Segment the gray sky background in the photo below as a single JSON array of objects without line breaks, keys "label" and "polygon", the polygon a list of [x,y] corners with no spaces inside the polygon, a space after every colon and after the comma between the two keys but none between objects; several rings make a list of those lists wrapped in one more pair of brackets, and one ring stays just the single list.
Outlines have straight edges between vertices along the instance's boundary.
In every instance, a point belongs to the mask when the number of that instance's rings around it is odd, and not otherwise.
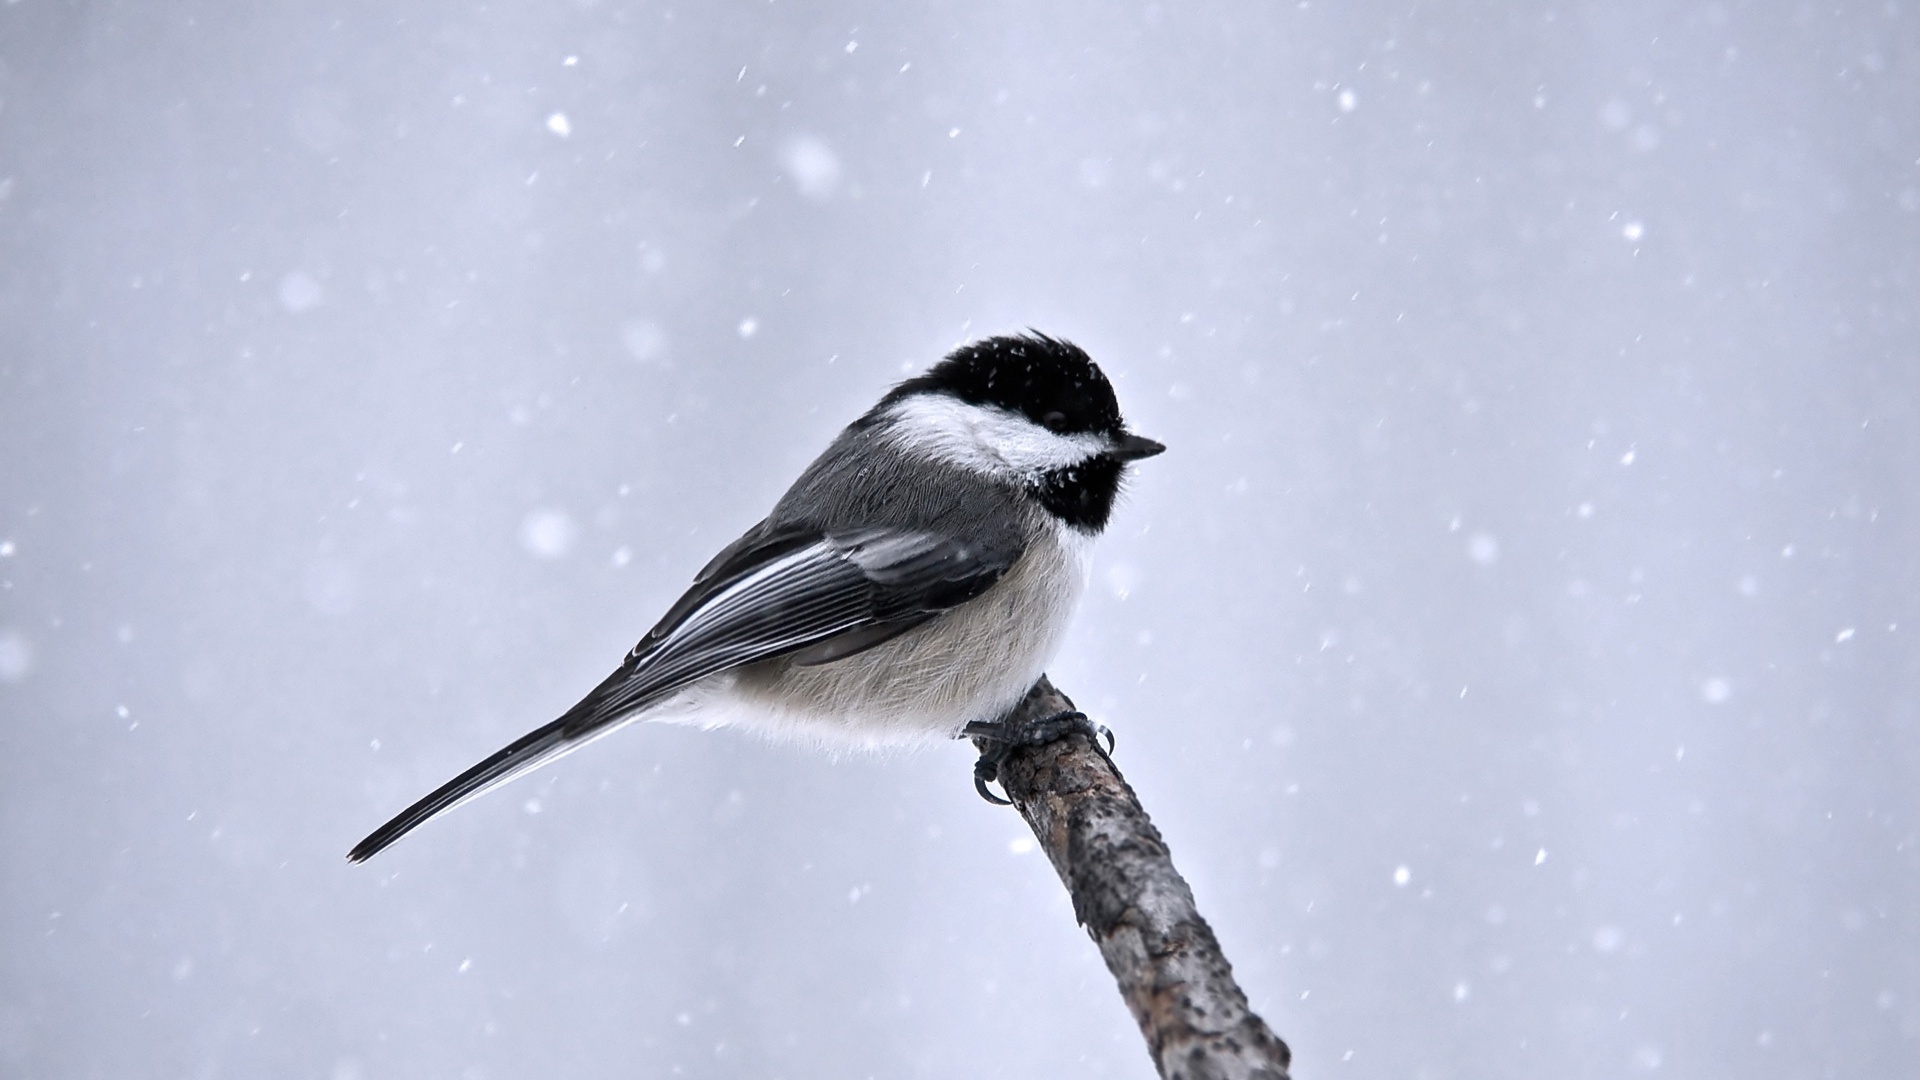
[{"label": "gray sky background", "polygon": [[635,728],[438,821],[365,867],[344,862],[347,847],[414,797],[575,701],[848,419],[962,339],[1031,326],[1078,340],[1110,371],[1133,426],[1172,448],[1144,466],[1097,557],[1093,587],[1054,678],[1119,733],[1119,762],[1162,827],[1256,1006],[1295,1049],[1300,1077],[1885,1077],[1920,1074],[1920,415],[1920,13],[1905,3],[1230,4],[15,3],[0,13],[0,1075],[28,1077],[1150,1077],[1137,1032],[1017,817],[973,796],[966,747],[840,759],[731,733]]}]

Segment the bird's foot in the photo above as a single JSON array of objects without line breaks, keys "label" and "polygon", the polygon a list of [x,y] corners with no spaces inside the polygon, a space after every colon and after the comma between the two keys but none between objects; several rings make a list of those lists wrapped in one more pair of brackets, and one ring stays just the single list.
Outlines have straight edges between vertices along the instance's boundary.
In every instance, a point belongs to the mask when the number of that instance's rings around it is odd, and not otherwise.
[{"label": "bird's foot", "polygon": [[1017,724],[1006,721],[969,723],[962,731],[963,736],[978,739],[985,743],[974,769],[975,789],[984,800],[997,805],[1012,805],[1011,801],[994,795],[987,785],[998,780],[1005,761],[1015,750],[1049,744],[1075,733],[1085,735],[1096,750],[1109,756],[1116,745],[1112,730],[1093,722],[1081,711],[1069,709],[1040,719]]}]

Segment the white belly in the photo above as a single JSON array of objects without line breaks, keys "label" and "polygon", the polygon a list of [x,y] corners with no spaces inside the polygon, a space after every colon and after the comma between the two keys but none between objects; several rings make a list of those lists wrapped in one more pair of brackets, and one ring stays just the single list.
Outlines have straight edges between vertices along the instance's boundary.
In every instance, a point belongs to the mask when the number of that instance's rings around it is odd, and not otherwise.
[{"label": "white belly", "polygon": [[1028,550],[1006,576],[983,595],[902,636],[846,659],[811,667],[797,667],[776,659],[713,677],[688,697],[689,710],[667,708],[656,718],[714,726],[737,725],[773,734],[848,746],[878,747],[954,737],[968,722],[996,720],[1021,699],[1055,655],[1086,584],[1091,538],[1064,526]]}]

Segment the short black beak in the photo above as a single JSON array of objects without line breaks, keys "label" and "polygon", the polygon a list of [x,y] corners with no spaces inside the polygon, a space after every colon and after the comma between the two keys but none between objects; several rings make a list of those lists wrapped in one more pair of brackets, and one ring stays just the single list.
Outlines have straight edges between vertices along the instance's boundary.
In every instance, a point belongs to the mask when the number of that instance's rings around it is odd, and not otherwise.
[{"label": "short black beak", "polygon": [[1121,438],[1113,448],[1108,451],[1108,455],[1123,462],[1129,462],[1151,457],[1162,453],[1166,448],[1162,443],[1137,435],[1129,434]]}]

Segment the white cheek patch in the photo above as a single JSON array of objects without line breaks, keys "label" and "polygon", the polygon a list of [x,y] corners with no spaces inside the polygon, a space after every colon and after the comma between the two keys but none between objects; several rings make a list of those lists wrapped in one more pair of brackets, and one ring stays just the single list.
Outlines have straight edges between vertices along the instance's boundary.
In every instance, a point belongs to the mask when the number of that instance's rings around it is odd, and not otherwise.
[{"label": "white cheek patch", "polygon": [[973,405],[943,395],[917,394],[900,400],[888,410],[890,436],[903,445],[975,472],[998,477],[1015,476],[1026,479],[1087,460],[1108,449],[1107,440],[1095,434],[1056,434],[1016,413],[996,407]]}]

